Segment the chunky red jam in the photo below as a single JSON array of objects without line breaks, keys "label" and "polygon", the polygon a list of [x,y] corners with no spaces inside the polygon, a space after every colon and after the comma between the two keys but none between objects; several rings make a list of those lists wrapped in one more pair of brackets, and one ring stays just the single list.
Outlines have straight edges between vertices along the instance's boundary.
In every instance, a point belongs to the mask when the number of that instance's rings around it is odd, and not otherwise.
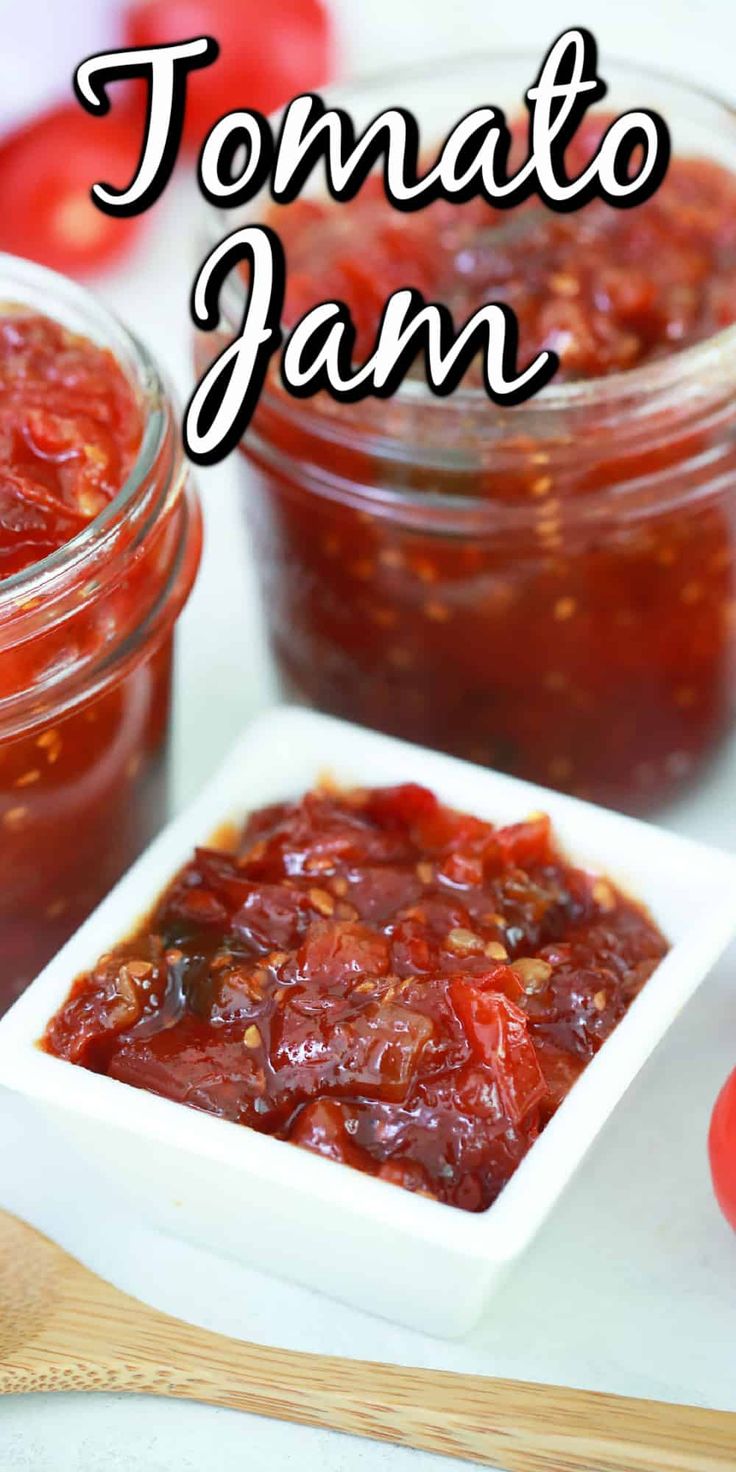
[{"label": "chunky red jam", "polygon": [[[133,385],[111,352],[48,317],[9,305],[0,311],[0,1013],[88,913],[159,827],[165,814],[173,604],[191,581],[198,554],[198,531],[183,545],[181,498],[173,496],[154,530],[146,530],[139,516],[135,537],[120,517],[103,548],[48,576],[38,565],[82,533],[110,506],[132,469],[143,437],[144,410]],[[138,631],[158,594],[163,612],[143,640]],[[177,555],[180,566],[175,595],[167,590]],[[7,580],[24,573],[39,581],[11,583]],[[141,472],[140,496],[149,483]]]},{"label": "chunky red jam", "polygon": [[134,462],[142,434],[141,412],[128,380],[109,351],[75,335],[54,320],[7,310],[0,318],[0,579],[14,575],[64,545],[98,515],[118,492]]},{"label": "chunky red jam", "polygon": [[427,789],[410,786],[342,793],[325,790],[253,814],[232,849],[200,849],[169,887],[146,924],[80,980],[46,1032],[45,1048],[82,1066],[267,1133],[453,1205],[477,1212],[490,1205],[581,1072],[602,1045],[668,948],[650,917],[606,880],[574,868],[559,854],[544,816],[502,828],[441,806]]},{"label": "chunky red jam", "polygon": [[509,303],[520,320],[520,364],[543,347],[557,351],[561,366],[549,392],[575,379],[576,402],[544,407],[545,395],[515,409],[499,410],[480,393],[442,400],[406,392],[386,402],[294,404],[272,377],[243,446],[259,472],[248,481],[249,508],[270,636],[286,694],[337,715],[598,801],[646,812],[688,785],[731,728],[736,710],[736,505],[736,375],[733,346],[672,378],[670,389],[625,386],[637,370],[671,368],[679,354],[736,321],[736,176],[708,159],[675,158],[660,190],[642,206],[617,211],[597,201],[570,215],[554,214],[535,201],[502,213],[481,202],[435,205],[411,215],[392,211],[371,180],[347,206],[315,198],[271,211],[286,247],[288,322],[324,296],[348,302],[357,326],[357,359],[369,353],[383,302],[391,290],[408,284],[451,306],[457,323],[486,299]]},{"label": "chunky red jam", "polygon": [[448,304],[458,325],[484,301],[501,301],[514,309],[520,327],[520,363],[545,348],[557,351],[561,363],[555,380],[588,379],[633,367],[710,336],[736,320],[736,176],[714,163],[675,157],[663,184],[649,202],[629,210],[616,210],[599,201],[570,214],[555,214],[535,199],[503,213],[476,199],[461,205],[441,201],[410,216],[395,212],[386,201],[379,180],[371,179],[348,207],[326,200],[301,200],[272,212],[272,222],[284,241],[289,269],[285,315],[290,323],[321,299],[347,301],[357,328],[356,357],[370,353],[387,294],[408,285],[420,289],[426,298]]}]

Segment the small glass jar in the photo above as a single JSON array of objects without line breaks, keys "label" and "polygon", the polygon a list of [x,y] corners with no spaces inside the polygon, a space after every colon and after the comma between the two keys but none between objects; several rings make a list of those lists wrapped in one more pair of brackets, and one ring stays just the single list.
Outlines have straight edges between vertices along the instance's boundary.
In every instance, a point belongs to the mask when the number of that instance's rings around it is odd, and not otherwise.
[{"label": "small glass jar", "polygon": [[173,630],[196,573],[202,544],[199,505],[184,464],[171,397],[147,351],[87,292],[55,274],[7,256],[0,258],[0,301],[44,314],[110,350],[132,385],[142,413],[143,437],[133,470],[113,501],[79,534],[53,554],[0,583],[0,1011],[4,1010],[102,897],[160,827],[166,815]]},{"label": "small glass jar", "polygon": [[[419,381],[406,381],[391,401],[338,406],[323,397],[307,402],[289,398],[272,372],[242,448],[248,461],[247,506],[273,653],[286,695],[331,713],[623,809],[645,811],[671,797],[698,773],[732,727],[736,705],[736,327],[626,373],[550,386],[527,404],[501,411],[472,387],[438,400]],[[476,102],[518,103],[539,65],[531,55],[460,63],[332,94],[361,124],[390,102],[415,111],[428,143]],[[674,152],[736,165],[736,116],[730,108],[696,91],[629,67],[602,67],[610,86],[606,112],[637,104],[661,109],[671,126]],[[239,330],[243,289],[233,276],[223,295],[223,334]],[[210,213],[210,238],[224,234],[233,218]],[[256,200],[247,215],[261,219],[266,205]],[[200,339],[200,369],[213,345]]]}]

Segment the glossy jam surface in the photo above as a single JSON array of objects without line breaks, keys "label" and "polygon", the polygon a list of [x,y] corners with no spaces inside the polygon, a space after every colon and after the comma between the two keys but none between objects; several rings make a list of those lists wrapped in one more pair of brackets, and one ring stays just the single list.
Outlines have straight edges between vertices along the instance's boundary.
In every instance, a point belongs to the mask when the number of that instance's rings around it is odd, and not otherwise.
[{"label": "glossy jam surface", "polygon": [[[736,715],[736,401],[733,347],[678,383],[648,416],[647,389],[620,393],[628,377],[704,340],[736,321],[736,175],[706,159],[675,158],[660,190],[642,206],[618,211],[597,202],[569,215],[553,214],[534,201],[503,213],[478,203],[438,204],[414,214],[393,213],[369,183],[349,205],[306,199],[272,212],[287,249],[287,319],[327,295],[348,301],[358,326],[357,357],[368,352],[386,293],[407,284],[451,305],[457,322],[485,299],[505,301],[519,314],[522,361],[544,346],[560,355],[558,382],[597,383],[596,396],[553,411],[433,400],[420,412],[412,395],[352,405],[295,404],[271,381],[243,447],[258,471],[248,481],[248,507],[271,642],[286,696],[348,719],[628,811],[650,811],[689,785],[729,733]],[[603,399],[615,374],[618,398]]]},{"label": "glossy jam surface", "polygon": [[117,494],[133,465],[142,434],[141,413],[130,384],[110,352],[74,334],[50,318],[5,310],[0,316],[0,580],[21,571],[64,545],[87,525]]},{"label": "glossy jam surface", "polygon": [[291,323],[321,299],[347,301],[357,328],[356,357],[370,353],[386,296],[401,287],[416,286],[427,299],[449,305],[457,326],[484,301],[504,302],[516,311],[520,332],[519,361],[525,362],[546,347],[561,357],[556,381],[589,379],[634,367],[711,336],[736,320],[736,175],[709,161],[675,158],[660,189],[643,205],[619,211],[599,201],[570,214],[556,214],[534,199],[507,211],[496,211],[481,199],[458,205],[441,201],[409,216],[392,210],[375,180],[370,180],[348,207],[326,200],[301,200],[272,212],[272,222],[284,241],[289,270],[285,317]]},{"label": "glossy jam surface", "polygon": [[503,828],[442,807],[426,788],[409,786],[342,793],[325,790],[255,813],[231,847],[199,850],[166,891],[147,923],[78,982],[44,1037],[46,1049],[77,1064],[272,1135],[464,1209],[478,1212],[490,1205],[578,1076],[617,1024],[668,948],[651,918],[606,880],[575,869],[559,854],[543,815]]},{"label": "glossy jam surface", "polygon": [[[146,588],[164,592],[181,534],[180,512],[173,504],[129,558],[125,530],[113,551],[96,557],[93,577],[84,559],[64,577],[64,616],[50,614],[45,581],[34,585],[32,597],[23,585],[0,606],[0,1012],[28,984],[152,837],[166,816],[167,763],[171,675],[171,623],[138,649],[136,628],[150,602]],[[143,410],[125,372],[108,350],[43,316],[8,307],[0,311],[0,599],[7,579],[27,571],[83,531],[116,496],[133,466],[143,432]],[[192,577],[197,552],[182,549],[182,580]],[[77,668],[72,700],[65,677]],[[59,596],[59,574],[51,592]]]}]

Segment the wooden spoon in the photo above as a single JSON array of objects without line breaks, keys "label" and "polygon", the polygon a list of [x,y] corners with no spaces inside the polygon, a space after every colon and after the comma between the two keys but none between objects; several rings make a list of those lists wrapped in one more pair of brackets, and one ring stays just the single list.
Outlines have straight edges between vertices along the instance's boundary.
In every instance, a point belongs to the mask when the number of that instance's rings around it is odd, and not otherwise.
[{"label": "wooden spoon", "polygon": [[0,1211],[0,1392],[55,1391],[126,1391],[187,1398],[391,1442],[496,1466],[512,1472],[733,1472],[736,1465],[736,1414],[560,1388],[348,1360],[259,1346],[198,1329],[148,1307],[108,1285],[26,1224]]}]

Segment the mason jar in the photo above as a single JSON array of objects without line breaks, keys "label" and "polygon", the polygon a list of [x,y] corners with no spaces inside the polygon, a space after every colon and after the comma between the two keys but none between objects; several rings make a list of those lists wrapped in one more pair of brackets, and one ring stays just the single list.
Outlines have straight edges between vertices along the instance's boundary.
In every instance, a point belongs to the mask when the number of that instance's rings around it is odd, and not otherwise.
[{"label": "mason jar", "polygon": [[[289,397],[273,369],[243,443],[243,494],[273,656],[285,696],[371,727],[622,809],[648,812],[698,777],[732,728],[736,703],[736,328],[729,326],[700,341],[620,372],[550,385],[525,405],[498,409],[479,388],[464,385],[448,398],[435,398],[419,379],[407,379],[391,400],[338,405],[324,395],[308,401]],[[412,108],[427,145],[476,102],[518,103],[536,71],[534,58],[493,56],[416,71],[328,94],[361,124],[392,102]],[[694,89],[618,64],[602,68],[610,86],[606,113],[639,104],[660,109],[671,127],[674,154],[736,165],[736,116],[728,106]],[[244,282],[233,272],[223,292],[221,333],[197,341],[198,367],[240,328]],[[264,219],[272,208],[263,196],[238,216],[210,210],[206,221],[210,243],[243,219]],[[319,226],[312,223],[316,272],[319,266]]]},{"label": "mason jar", "polygon": [[56,274],[7,256],[0,258],[0,298],[7,310],[42,314],[110,351],[131,386],[141,414],[142,435],[134,465],[114,499],[70,541],[39,561],[0,581],[0,1010],[4,1010],[97,903],[156,832],[166,817],[174,625],[193,583],[202,546],[199,504],[182,457],[175,411],[168,388],[146,349],[89,293]]}]

